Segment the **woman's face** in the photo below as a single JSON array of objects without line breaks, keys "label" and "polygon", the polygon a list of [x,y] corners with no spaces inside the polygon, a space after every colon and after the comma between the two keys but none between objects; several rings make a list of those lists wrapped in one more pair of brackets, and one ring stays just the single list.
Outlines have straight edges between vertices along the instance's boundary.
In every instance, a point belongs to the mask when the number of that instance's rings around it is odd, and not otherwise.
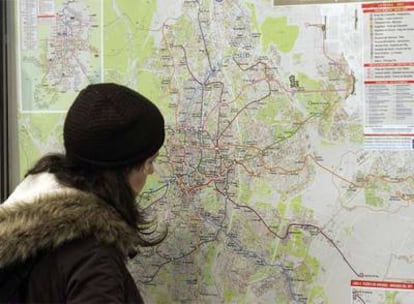
[{"label": "woman's face", "polygon": [[136,196],[140,193],[144,186],[146,181],[147,176],[153,174],[154,172],[154,162],[156,158],[158,155],[158,153],[154,154],[156,155],[149,157],[140,168],[134,169],[131,172],[128,177],[129,183],[131,187],[135,194]]}]

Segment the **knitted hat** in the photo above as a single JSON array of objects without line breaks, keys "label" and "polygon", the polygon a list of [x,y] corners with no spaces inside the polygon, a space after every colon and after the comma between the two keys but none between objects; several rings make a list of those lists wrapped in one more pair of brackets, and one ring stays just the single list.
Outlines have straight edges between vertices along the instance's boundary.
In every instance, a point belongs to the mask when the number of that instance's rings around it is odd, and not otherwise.
[{"label": "knitted hat", "polygon": [[136,164],[155,154],[163,144],[165,136],[164,129],[164,119],[158,108],[144,96],[126,87],[112,83],[102,83],[88,86],[80,92],[71,106],[65,119],[63,132],[64,142],[67,158],[101,167],[112,167]]}]

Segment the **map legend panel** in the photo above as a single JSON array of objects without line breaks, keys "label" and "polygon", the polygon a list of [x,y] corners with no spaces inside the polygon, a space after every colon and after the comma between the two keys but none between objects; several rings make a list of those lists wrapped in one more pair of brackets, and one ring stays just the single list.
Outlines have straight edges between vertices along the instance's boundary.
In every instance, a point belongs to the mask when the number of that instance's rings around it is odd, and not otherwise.
[{"label": "map legend panel", "polygon": [[[365,131],[366,141],[365,148],[376,150],[389,149],[394,150],[407,148],[412,150],[411,137],[406,137],[406,145],[392,145],[393,140],[389,141],[390,145],[385,145],[384,136],[391,136],[395,133],[401,133],[401,129],[406,129],[407,135],[414,134],[414,2],[410,1],[404,2],[394,2],[368,3],[362,4],[365,40],[364,47],[364,63]],[[379,132],[381,137],[377,137],[379,145],[375,145],[375,135]]]},{"label": "map legend panel", "polygon": [[413,303],[414,295],[414,282],[401,282],[381,281],[351,280],[352,300],[351,304],[369,304],[388,303],[409,304]]}]

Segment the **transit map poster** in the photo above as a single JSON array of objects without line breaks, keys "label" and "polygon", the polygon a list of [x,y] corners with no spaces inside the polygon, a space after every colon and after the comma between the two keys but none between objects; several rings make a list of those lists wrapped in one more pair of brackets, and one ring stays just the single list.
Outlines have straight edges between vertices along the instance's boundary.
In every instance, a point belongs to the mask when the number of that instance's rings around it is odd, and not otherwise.
[{"label": "transit map poster", "polygon": [[343,304],[414,303],[414,1],[299,1],[157,0],[17,0],[15,4],[17,39],[19,165],[21,175],[44,153],[62,150],[62,125],[65,113],[77,93],[90,82],[118,82],[139,91],[158,104],[166,118],[166,141],[156,162],[156,173],[149,180],[137,203],[156,215],[161,227],[168,226],[169,233],[165,241],[154,248],[145,249],[128,265],[147,303],[324,303]]}]

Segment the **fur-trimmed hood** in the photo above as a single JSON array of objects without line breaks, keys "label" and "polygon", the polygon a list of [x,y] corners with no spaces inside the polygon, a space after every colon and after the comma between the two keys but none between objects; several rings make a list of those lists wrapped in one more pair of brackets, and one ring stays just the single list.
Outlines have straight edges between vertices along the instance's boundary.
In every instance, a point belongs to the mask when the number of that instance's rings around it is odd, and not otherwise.
[{"label": "fur-trimmed hood", "polygon": [[135,230],[124,221],[116,210],[92,194],[85,193],[71,188],[64,188],[57,191],[45,191],[31,197],[30,202],[26,199],[18,199],[10,203],[0,204],[0,266],[6,265],[19,260],[23,260],[41,251],[56,248],[68,241],[79,238],[91,236],[102,242],[115,245],[126,256],[133,254],[138,243],[138,236]]}]

